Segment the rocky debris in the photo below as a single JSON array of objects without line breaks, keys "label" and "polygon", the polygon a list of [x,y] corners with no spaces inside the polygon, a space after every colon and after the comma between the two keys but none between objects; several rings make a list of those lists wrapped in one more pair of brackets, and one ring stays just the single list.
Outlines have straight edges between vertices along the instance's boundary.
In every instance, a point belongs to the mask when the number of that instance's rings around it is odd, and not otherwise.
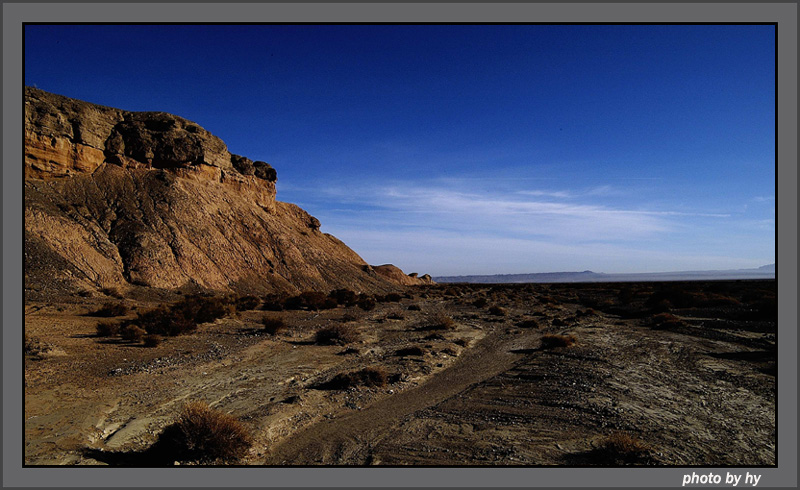
[{"label": "rocky debris", "polygon": [[132,285],[171,289],[185,287],[246,292],[329,290],[345,287],[382,293],[407,282],[367,273],[364,260],[335,237],[318,232],[321,222],[295,205],[275,201],[276,171],[268,163],[229,153],[225,143],[191,121],[164,112],[131,112],[92,104],[25,87],[25,228],[26,250],[26,291],[33,294],[91,291],[111,287],[124,291]]},{"label": "rocky debris", "polygon": [[414,273],[406,275],[401,269],[391,264],[383,264],[385,265],[372,266],[372,270],[380,276],[399,284],[410,286],[414,285],[433,284],[433,282],[430,275],[426,274],[419,277],[417,273]]}]

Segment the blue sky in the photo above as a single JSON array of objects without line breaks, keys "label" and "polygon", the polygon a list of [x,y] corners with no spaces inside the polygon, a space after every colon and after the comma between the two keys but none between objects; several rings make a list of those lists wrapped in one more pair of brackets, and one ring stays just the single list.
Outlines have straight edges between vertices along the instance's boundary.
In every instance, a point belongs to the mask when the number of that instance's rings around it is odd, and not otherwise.
[{"label": "blue sky", "polygon": [[394,263],[406,271],[442,275],[565,271],[638,272],[758,267],[775,261],[775,38],[773,26],[594,26],[590,25],[412,26],[28,26],[25,35],[25,83],[56,93],[122,109],[167,111],[194,121],[224,140],[231,152],[269,162],[278,170],[278,200],[295,202],[320,219],[323,231],[335,234],[371,264]]}]

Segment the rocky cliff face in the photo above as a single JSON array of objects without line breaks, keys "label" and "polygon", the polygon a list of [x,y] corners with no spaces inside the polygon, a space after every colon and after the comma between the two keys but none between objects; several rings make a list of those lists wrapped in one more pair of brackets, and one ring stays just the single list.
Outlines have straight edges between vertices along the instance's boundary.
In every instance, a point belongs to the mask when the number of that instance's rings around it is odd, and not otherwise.
[{"label": "rocky cliff face", "polygon": [[402,283],[375,272],[358,255],[333,236],[320,232],[320,222],[295,205],[275,201],[276,172],[269,164],[230,153],[222,141],[191,121],[161,112],[130,112],[87,103],[26,87],[25,96],[25,258],[26,290],[30,293],[90,291],[105,288],[124,289],[132,285],[172,289],[186,286],[247,292],[347,289],[382,292]]}]

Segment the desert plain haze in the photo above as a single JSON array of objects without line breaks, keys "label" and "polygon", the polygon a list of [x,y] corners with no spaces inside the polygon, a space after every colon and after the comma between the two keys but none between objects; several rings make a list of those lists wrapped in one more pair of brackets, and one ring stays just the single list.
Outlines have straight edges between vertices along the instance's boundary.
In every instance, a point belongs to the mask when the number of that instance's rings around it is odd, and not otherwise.
[{"label": "desert plain haze", "polygon": [[394,263],[406,271],[443,276],[592,270],[609,273],[745,269],[775,263],[775,25],[39,25],[25,25],[25,84],[66,96],[132,111],[165,111],[190,119],[225,141],[232,152],[271,163],[278,171],[278,199],[298,204],[322,221],[322,230],[336,235],[371,264]]}]

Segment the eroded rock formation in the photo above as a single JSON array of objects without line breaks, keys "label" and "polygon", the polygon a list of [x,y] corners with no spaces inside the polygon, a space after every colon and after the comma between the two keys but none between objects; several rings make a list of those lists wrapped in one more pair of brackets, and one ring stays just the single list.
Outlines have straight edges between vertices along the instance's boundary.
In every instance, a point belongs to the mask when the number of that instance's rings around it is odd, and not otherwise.
[{"label": "eroded rock formation", "polygon": [[187,285],[218,290],[261,291],[350,288],[361,291],[385,291],[402,284],[385,275],[370,273],[364,260],[335,237],[321,232],[318,220],[293,204],[275,201],[277,173],[269,164],[230,153],[222,141],[191,121],[161,112],[130,112],[92,104],[30,88],[25,89],[25,256],[26,290],[30,293],[89,291],[105,288],[125,289],[131,285],[176,289]]}]

